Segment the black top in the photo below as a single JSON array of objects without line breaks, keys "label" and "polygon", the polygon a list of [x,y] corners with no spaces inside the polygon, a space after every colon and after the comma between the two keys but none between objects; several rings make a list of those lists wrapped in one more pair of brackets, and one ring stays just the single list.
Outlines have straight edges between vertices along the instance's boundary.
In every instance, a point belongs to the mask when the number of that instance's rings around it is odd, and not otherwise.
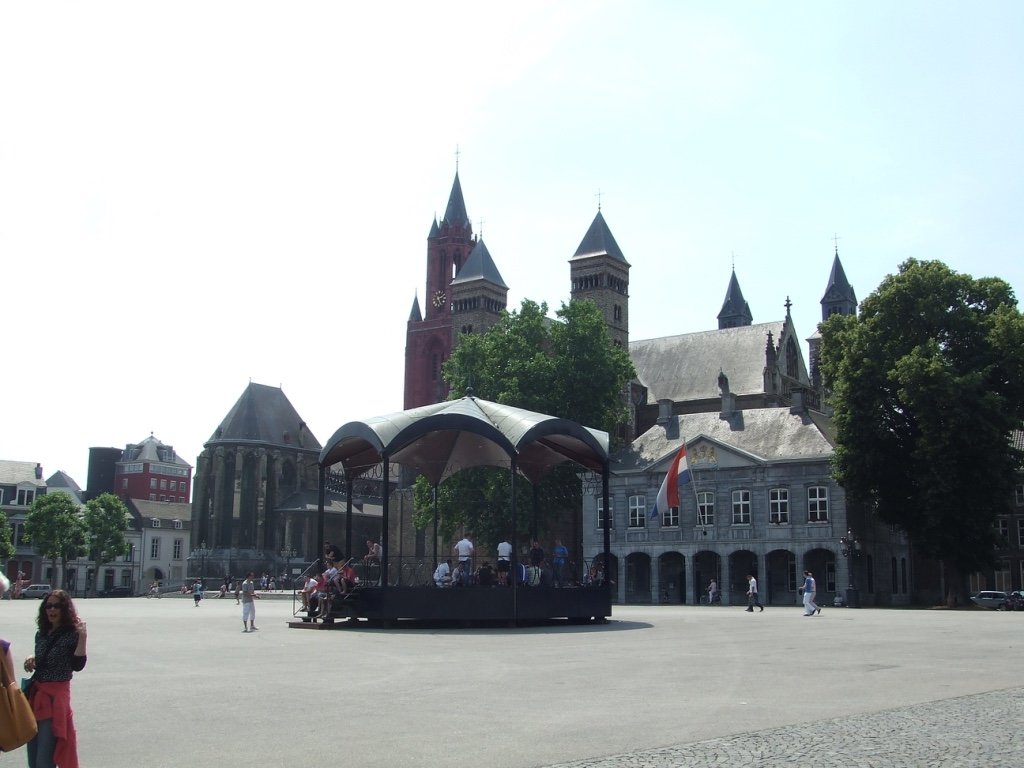
[{"label": "black top", "polygon": [[86,665],[86,656],[75,656],[74,651],[78,642],[78,632],[70,628],[62,628],[48,634],[37,632],[35,639],[35,668],[34,679],[43,682],[56,682],[71,681],[74,671],[81,671]]}]

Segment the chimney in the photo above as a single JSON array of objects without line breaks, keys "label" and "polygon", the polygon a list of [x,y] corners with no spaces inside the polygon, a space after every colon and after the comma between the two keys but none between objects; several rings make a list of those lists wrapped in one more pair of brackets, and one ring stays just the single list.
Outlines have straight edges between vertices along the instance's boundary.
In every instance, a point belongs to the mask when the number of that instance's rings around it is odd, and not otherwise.
[{"label": "chimney", "polygon": [[41,464],[37,462],[34,472],[36,480],[42,480],[43,476],[43,470]]},{"label": "chimney", "polygon": [[672,415],[672,399],[658,399],[658,413],[657,424],[663,426],[668,424]]},{"label": "chimney", "polygon": [[790,413],[794,415],[802,414],[806,412],[806,408],[804,404],[804,392],[802,388],[798,387],[794,387],[791,391],[791,400]]},{"label": "chimney", "polygon": [[735,413],[735,395],[729,392],[722,393],[721,404],[720,418],[724,420],[729,420]]}]

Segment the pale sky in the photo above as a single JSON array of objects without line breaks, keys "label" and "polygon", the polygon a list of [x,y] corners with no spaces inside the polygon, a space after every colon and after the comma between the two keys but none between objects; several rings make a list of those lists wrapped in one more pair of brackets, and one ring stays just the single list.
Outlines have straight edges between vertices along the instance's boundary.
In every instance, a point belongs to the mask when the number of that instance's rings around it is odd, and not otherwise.
[{"label": "pale sky", "polygon": [[756,323],[782,319],[787,295],[801,337],[814,332],[838,234],[840,257],[860,300],[908,258],[937,259],[974,276],[1002,276],[1024,297],[1019,224],[1024,180],[1024,2],[699,3],[671,2],[363,3],[131,2],[0,3],[0,242],[5,370],[0,378],[0,459],[41,462],[46,476],[63,469],[85,487],[89,447],[133,444],[153,433],[191,464],[249,382],[280,386],[322,444],[343,423],[401,409],[406,322],[415,296],[424,304],[426,240],[434,214],[442,215],[455,173],[456,147],[467,209],[510,289],[510,308],[529,298],[557,308],[569,295],[568,263],[599,205],[630,264],[630,338],[650,338],[715,328],[733,264]]}]

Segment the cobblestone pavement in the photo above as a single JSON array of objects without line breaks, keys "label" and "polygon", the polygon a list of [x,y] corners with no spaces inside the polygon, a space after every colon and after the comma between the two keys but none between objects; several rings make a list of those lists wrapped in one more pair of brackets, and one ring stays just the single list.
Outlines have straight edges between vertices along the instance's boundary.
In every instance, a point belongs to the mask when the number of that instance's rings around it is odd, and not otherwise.
[{"label": "cobblestone pavement", "polygon": [[813,766],[817,768],[916,768],[936,766],[964,768],[1018,768],[1024,765],[1024,741],[1013,734],[1024,721],[1024,688],[1014,688],[867,714],[762,731],[677,746],[551,765],[546,768],[674,768],[678,766]]}]

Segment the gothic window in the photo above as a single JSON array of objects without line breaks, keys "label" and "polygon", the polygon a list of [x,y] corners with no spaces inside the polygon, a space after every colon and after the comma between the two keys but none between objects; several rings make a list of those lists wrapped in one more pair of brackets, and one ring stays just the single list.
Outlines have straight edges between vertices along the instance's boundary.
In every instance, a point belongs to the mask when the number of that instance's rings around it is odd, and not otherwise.
[{"label": "gothic window", "polygon": [[786,373],[790,378],[797,379],[799,371],[798,362],[798,352],[795,342],[792,337],[787,340],[786,355]]}]

